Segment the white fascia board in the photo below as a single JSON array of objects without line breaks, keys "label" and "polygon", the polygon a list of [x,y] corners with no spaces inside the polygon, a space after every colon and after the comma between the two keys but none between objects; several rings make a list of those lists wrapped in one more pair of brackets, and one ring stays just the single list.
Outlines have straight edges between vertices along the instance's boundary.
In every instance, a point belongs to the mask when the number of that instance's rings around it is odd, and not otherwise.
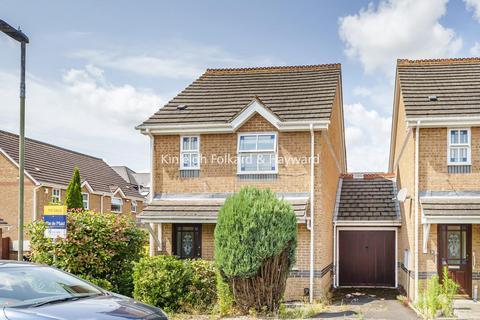
[{"label": "white fascia board", "polygon": [[453,216],[445,216],[440,217],[436,216],[423,216],[422,219],[422,223],[425,224],[460,224],[480,224],[480,216],[476,217],[468,216],[451,215]]},{"label": "white fascia board", "polygon": [[[18,168],[19,168],[19,164],[11,157],[1,148],[0,149],[0,154],[3,154],[7,159],[8,160]],[[40,185],[40,183],[29,174],[26,169],[24,169],[24,173],[36,186]]]},{"label": "white fascia board", "polygon": [[120,187],[118,187],[112,194],[112,195],[114,198],[116,194],[119,193],[121,193],[119,194],[123,197],[121,198],[127,198],[126,196]]},{"label": "white fascia board", "polygon": [[86,187],[90,194],[91,193],[95,193],[94,189],[91,186],[86,179],[81,185],[82,189],[84,187]]},{"label": "white fascia board", "polygon": [[[234,133],[236,129],[229,123],[225,124],[205,124],[165,126],[161,125],[150,126],[147,128],[141,129],[141,134],[164,135],[191,134],[209,134],[230,133]],[[310,131],[310,126],[312,123],[314,131],[324,130],[328,129],[330,122],[329,120],[319,120],[315,121],[298,121],[278,122],[276,128],[282,132],[287,132]]]},{"label": "white fascia board", "polygon": [[333,223],[337,226],[363,226],[368,227],[373,226],[371,227],[378,226],[387,226],[385,227],[392,226],[400,226],[402,225],[401,221],[381,220],[376,221],[374,220],[338,220]]},{"label": "white fascia board", "polygon": [[245,109],[232,120],[231,123],[233,130],[237,130],[240,127],[252,117],[256,113],[260,114],[264,118],[269,122],[276,128],[279,129],[279,123],[282,121],[255,98],[249,105],[249,106]]},{"label": "white fascia board", "polygon": [[415,127],[419,126],[421,128],[430,128],[447,127],[470,126],[480,126],[480,116],[464,116],[462,117],[428,117],[408,118],[407,123],[407,127]]}]

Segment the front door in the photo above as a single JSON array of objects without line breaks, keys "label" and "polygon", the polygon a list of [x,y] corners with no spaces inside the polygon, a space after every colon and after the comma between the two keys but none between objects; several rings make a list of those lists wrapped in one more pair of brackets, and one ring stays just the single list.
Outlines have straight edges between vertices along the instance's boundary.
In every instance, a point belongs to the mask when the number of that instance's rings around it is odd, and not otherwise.
[{"label": "front door", "polygon": [[173,224],[173,254],[177,256],[182,259],[186,259],[201,258],[201,225],[197,224]]},{"label": "front door", "polygon": [[472,244],[471,225],[447,225],[443,224],[438,226],[438,271],[440,278],[442,278],[443,268],[447,266],[450,277],[460,285],[460,293],[471,296],[472,292],[472,271],[471,256]]}]

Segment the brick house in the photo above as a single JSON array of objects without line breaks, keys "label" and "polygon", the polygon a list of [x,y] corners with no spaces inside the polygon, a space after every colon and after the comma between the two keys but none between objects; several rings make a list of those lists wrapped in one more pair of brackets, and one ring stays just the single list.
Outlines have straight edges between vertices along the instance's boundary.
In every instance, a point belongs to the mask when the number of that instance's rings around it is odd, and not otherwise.
[{"label": "brick house", "polygon": [[480,253],[480,84],[480,59],[476,58],[463,59],[415,60],[397,60],[397,67],[390,154],[389,171],[395,174],[398,189],[407,197],[400,205],[402,221],[398,247],[400,258],[399,284],[405,288],[410,298],[415,299],[428,277],[435,274],[441,275],[442,267],[448,267],[449,273],[460,285],[462,294],[472,296],[472,289],[480,283],[480,264],[476,264],[476,254]]},{"label": "brick house", "polygon": [[242,69],[209,69],[172,100],[137,128],[151,139],[152,180],[149,204],[138,217],[149,227],[151,255],[163,252],[185,258],[214,259],[214,230],[219,208],[229,195],[248,185],[270,189],[291,203],[297,216],[298,228],[297,262],[288,280],[285,299],[300,299],[305,296],[320,297],[330,289],[332,282],[333,254],[333,216],[339,175],[346,171],[341,78],[341,68],[339,64],[307,66],[250,68]]},{"label": "brick house", "polygon": [[[24,218],[26,223],[42,218],[43,207],[51,202],[63,202],[68,184],[71,178],[75,165],[79,168],[82,180],[82,190],[85,208],[100,212],[136,213],[142,210],[144,199],[138,192],[135,185],[131,185],[124,180],[107,164],[101,159],[31,139],[26,138],[25,143],[25,191]],[[3,231],[3,237],[9,237],[12,241],[11,246],[14,251],[18,246],[18,135],[0,130],[0,187],[2,191],[0,198],[0,218],[10,225],[9,229]],[[23,247],[28,249],[28,240]]]}]

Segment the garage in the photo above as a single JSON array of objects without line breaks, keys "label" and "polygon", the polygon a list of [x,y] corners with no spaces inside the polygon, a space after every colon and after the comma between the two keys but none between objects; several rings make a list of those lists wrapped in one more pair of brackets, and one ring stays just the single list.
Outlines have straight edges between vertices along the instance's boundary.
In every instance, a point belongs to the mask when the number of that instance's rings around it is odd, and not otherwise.
[{"label": "garage", "polygon": [[387,174],[357,174],[353,175],[345,175],[341,178],[337,196],[334,220],[334,260],[335,266],[334,287],[388,287],[392,288],[397,286],[397,263],[398,259],[397,240],[398,231],[401,226],[400,210],[396,197],[396,184],[393,178]]},{"label": "garage", "polygon": [[338,261],[339,265],[339,271],[338,278],[340,286],[363,286],[386,287],[395,287],[395,231],[381,231],[367,230],[363,231],[353,230],[339,230],[338,235],[339,239],[339,257]]}]

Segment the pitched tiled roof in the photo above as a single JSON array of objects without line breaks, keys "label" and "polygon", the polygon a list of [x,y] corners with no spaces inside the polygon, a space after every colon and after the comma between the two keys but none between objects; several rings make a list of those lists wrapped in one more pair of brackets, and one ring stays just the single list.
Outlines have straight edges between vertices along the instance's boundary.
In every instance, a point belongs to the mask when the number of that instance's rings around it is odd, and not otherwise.
[{"label": "pitched tiled roof", "polygon": [[[397,60],[397,70],[406,110],[407,118],[428,117],[446,117],[459,116],[480,115],[480,58],[465,58],[461,59],[406,60]],[[436,97],[436,100],[428,97]]]},{"label": "pitched tiled roof", "polygon": [[[102,159],[80,153],[35,140],[26,138],[25,143],[25,169],[34,179],[40,182],[67,186],[71,178],[75,166],[78,166],[81,176],[82,182],[87,180],[89,184],[95,191],[111,193],[113,188],[120,187],[126,196],[135,197],[141,197],[133,185],[126,182],[106,163]],[[0,148],[10,157],[18,163],[18,135],[0,130]]]},{"label": "pitched tiled roof", "polygon": [[[283,67],[247,68],[239,69],[209,69],[200,77],[141,125],[156,125],[198,123],[227,123],[255,98],[261,100],[267,108],[283,121],[322,120],[330,119],[333,101],[340,78],[341,68],[340,64],[327,64],[323,65]],[[178,107],[183,105],[187,107]]]},{"label": "pitched tiled roof", "polygon": [[455,197],[435,198],[431,198],[425,197],[420,199],[422,207],[423,214],[428,217],[457,216],[455,217],[466,216],[480,216],[480,197],[472,198]]},{"label": "pitched tiled roof", "polygon": [[[216,222],[219,211],[226,199],[216,199],[214,200],[191,200],[187,201],[183,200],[165,200],[155,201],[146,207],[139,216],[140,220],[147,222],[154,221],[161,222],[184,221],[189,221],[193,222],[198,221],[207,221]],[[289,199],[288,201],[291,205],[299,222],[304,222],[309,199]]]},{"label": "pitched tiled roof", "polygon": [[366,175],[362,178],[355,178],[350,175],[342,177],[342,183],[339,198],[337,205],[337,211],[336,220],[395,220],[399,219],[399,213],[395,198],[396,194],[395,189],[395,183],[391,180],[383,175]]}]

